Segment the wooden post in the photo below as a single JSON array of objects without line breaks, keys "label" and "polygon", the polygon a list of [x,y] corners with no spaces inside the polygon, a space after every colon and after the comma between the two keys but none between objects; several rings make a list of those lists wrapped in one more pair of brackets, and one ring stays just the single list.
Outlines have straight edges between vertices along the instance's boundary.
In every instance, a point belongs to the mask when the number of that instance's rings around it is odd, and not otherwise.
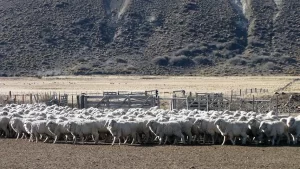
[{"label": "wooden post", "polygon": [[72,96],[72,110],[74,108],[73,97],[73,93]]},{"label": "wooden post", "polygon": [[159,110],[160,108],[160,98],[161,97],[157,96],[157,104]]},{"label": "wooden post", "polygon": [[276,94],[276,115],[278,118],[278,108],[279,100],[279,96],[280,95]]},{"label": "wooden post", "polygon": [[23,93],[22,98],[22,104],[25,104],[25,98]]},{"label": "wooden post", "polygon": [[255,93],[257,93],[257,88],[255,88]]},{"label": "wooden post", "polygon": [[33,104],[32,95],[31,93],[30,96],[30,104]]},{"label": "wooden post", "polygon": [[14,95],[14,104],[16,104],[16,95]]},{"label": "wooden post", "polygon": [[196,94],[198,106],[198,110],[200,110],[201,106],[200,108],[201,105],[200,100],[200,98],[198,94]]},{"label": "wooden post", "polygon": [[128,96],[128,106],[130,109],[131,105],[131,98],[132,97]]},{"label": "wooden post", "polygon": [[208,113],[209,110],[209,94],[207,94],[207,102],[206,109]]},{"label": "wooden post", "polygon": [[250,90],[250,91],[252,95],[252,87]]},{"label": "wooden post", "polygon": [[253,108],[252,110],[254,113],[255,109],[255,105],[254,100],[255,102],[255,96],[253,94],[253,101],[252,99],[253,103]]},{"label": "wooden post", "polygon": [[[231,90],[231,93],[229,106],[229,110],[231,110],[231,106],[233,99],[233,90]],[[241,90],[240,89],[240,91],[241,91]]]},{"label": "wooden post", "polygon": [[240,89],[240,96],[242,96],[242,89]]},{"label": "wooden post", "polygon": [[188,111],[189,109],[189,105],[188,98],[190,97],[186,97],[186,107]]},{"label": "wooden post", "polygon": [[58,106],[62,105],[61,104],[60,105],[61,101],[60,93],[59,92],[58,99]]},{"label": "wooden post", "polygon": [[12,93],[11,95],[11,91],[9,91],[9,99],[11,99]]}]

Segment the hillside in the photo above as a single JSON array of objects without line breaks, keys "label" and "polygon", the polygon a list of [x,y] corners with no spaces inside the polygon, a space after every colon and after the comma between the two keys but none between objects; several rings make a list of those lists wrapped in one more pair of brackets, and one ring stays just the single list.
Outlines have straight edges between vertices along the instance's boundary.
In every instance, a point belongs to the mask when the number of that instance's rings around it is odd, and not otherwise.
[{"label": "hillside", "polygon": [[212,75],[285,74],[300,75],[300,0],[158,0],[53,0],[0,0],[0,76],[46,75],[81,74],[192,74]]}]

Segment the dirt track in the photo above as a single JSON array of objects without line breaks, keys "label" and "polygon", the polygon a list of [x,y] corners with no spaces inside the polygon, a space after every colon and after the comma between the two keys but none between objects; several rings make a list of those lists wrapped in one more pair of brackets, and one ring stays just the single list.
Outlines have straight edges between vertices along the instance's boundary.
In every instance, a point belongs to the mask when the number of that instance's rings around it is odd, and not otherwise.
[{"label": "dirt track", "polygon": [[228,168],[299,168],[300,164],[300,147],[252,147],[234,146],[212,146],[208,145],[202,146],[143,146],[138,145],[134,146],[124,145],[119,146],[101,145],[81,145],[63,144],[37,143],[30,143],[24,140],[4,139],[0,139],[0,164],[1,168],[52,168],[141,168]]}]

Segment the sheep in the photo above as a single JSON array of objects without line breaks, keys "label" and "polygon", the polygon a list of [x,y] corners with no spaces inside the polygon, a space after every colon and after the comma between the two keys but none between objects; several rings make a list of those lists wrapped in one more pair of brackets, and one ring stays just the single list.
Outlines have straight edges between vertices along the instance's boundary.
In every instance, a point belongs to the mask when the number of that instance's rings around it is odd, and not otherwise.
[{"label": "sheep", "polygon": [[[150,128],[151,131],[154,135],[159,137],[159,143],[161,146],[164,136],[166,136],[165,144],[167,142],[168,138],[168,137],[173,135],[177,137],[181,138],[181,139],[184,145],[185,144],[185,140],[181,130],[182,129],[181,125],[177,122],[170,122],[172,121],[166,122],[159,122],[152,120],[151,120],[145,125]],[[177,143],[177,139],[175,139],[174,144],[176,144]]]},{"label": "sheep", "polygon": [[52,121],[50,121],[46,123],[46,126],[51,133],[55,136],[54,139],[53,145],[54,144],[58,141],[57,140],[61,134],[65,135],[65,143],[67,143],[69,133],[70,135],[71,133],[67,130],[66,126],[68,122],[66,121],[60,121],[56,122]]},{"label": "sheep", "polygon": [[[131,135],[133,139],[131,144],[134,144],[136,136],[136,134],[138,123],[136,122],[118,122],[115,120],[111,119],[111,121],[110,119],[107,125],[107,128],[110,132],[112,134],[113,138],[112,146],[113,146],[116,140],[117,137],[119,141],[119,146],[121,143],[121,142],[120,138],[123,137],[129,137],[127,136]],[[127,138],[124,142],[125,145],[127,140]]]},{"label": "sheep", "polygon": [[[249,130],[250,130],[249,134],[248,134],[251,139],[252,137],[252,141],[259,139],[260,140],[261,140],[262,134],[260,130],[259,131],[260,122],[259,120],[255,118],[250,118],[252,119],[249,119],[247,123],[248,125]],[[256,143],[258,143],[257,141]]]},{"label": "sheep", "polygon": [[84,144],[84,136],[91,135],[93,136],[95,142],[93,143],[98,144],[99,138],[98,130],[96,125],[94,121],[70,121],[72,122],[68,122],[65,126],[70,133],[72,134],[73,138],[73,144],[76,144],[77,142],[76,136],[79,135],[79,137],[82,141],[82,144]]},{"label": "sheep", "polygon": [[214,124],[219,130],[222,136],[224,137],[222,145],[224,145],[226,140],[229,138],[233,145],[235,145],[235,140],[232,138],[241,136],[242,138],[242,144],[245,145],[246,143],[248,126],[246,122],[228,122],[223,119],[220,119],[220,118],[216,120]]},{"label": "sheep", "polygon": [[5,138],[9,137],[9,132],[8,128],[10,119],[8,118],[10,117],[4,116],[0,116],[0,129],[2,129],[5,133]]},{"label": "sheep", "polygon": [[181,128],[182,134],[186,135],[188,138],[188,144],[191,144],[192,138],[192,131],[193,123],[188,120],[178,120],[180,121],[176,121],[181,125]]},{"label": "sheep", "polygon": [[287,138],[287,144],[290,144],[290,139],[288,133],[288,126],[284,123],[280,121],[273,121],[269,122],[265,121],[262,121],[260,125],[259,130],[264,133],[265,133],[268,138],[271,138],[271,143],[273,147],[275,145],[275,141],[277,138],[277,140],[276,144],[278,145],[282,136],[285,135]]},{"label": "sheep", "polygon": [[293,140],[293,144],[297,144],[298,140],[298,138],[300,135],[300,120],[296,119],[292,117],[290,117],[287,119],[287,123],[286,121],[289,131],[289,132],[291,135]]},{"label": "sheep", "polygon": [[194,123],[197,127],[202,130],[204,134],[203,143],[207,142],[206,141],[206,134],[209,134],[212,138],[212,144],[215,144],[215,134],[220,133],[218,129],[214,124],[214,121],[209,120],[205,119],[197,119]]},{"label": "sheep", "polygon": [[44,142],[47,142],[49,136],[54,137],[54,135],[50,132],[46,126],[47,122],[48,121],[42,120],[44,121],[37,120],[39,121],[35,121],[31,122],[27,121],[24,123],[24,127],[27,133],[30,134],[30,138],[29,141],[33,141],[33,137],[35,137],[36,141],[37,143],[40,135],[41,136],[46,135],[46,140],[45,138]]},{"label": "sheep", "polygon": [[17,133],[17,138],[16,138],[17,140],[20,136],[21,133],[22,135],[21,139],[22,138],[25,138],[23,137],[27,138],[26,135],[26,131],[24,125],[24,119],[20,118],[12,118],[9,123],[12,129]]}]

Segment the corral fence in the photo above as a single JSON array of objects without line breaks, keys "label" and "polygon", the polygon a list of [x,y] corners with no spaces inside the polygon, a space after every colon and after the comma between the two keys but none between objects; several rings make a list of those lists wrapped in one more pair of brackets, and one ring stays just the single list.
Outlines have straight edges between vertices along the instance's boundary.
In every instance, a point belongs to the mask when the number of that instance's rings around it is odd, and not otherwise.
[{"label": "corral fence", "polygon": [[195,109],[208,111],[209,110],[234,110],[253,111],[263,113],[268,112],[272,110],[278,113],[295,113],[300,112],[300,93],[271,93],[266,89],[257,89],[245,89],[233,90],[226,93],[221,93],[187,92],[184,90],[178,90],[171,92],[164,92],[160,94],[158,90],[142,91],[116,91],[110,92],[110,91],[99,93],[61,93],[57,92],[33,93],[20,93],[10,92],[7,94],[0,94],[0,104],[4,105],[13,103],[18,104],[46,103],[47,105],[51,105],[55,104],[61,106],[66,106],[80,108],[85,108],[94,107],[102,109],[107,108],[115,109],[120,108],[128,109],[129,108],[148,108],[156,106],[165,109],[188,109],[192,110]]},{"label": "corral fence", "polygon": [[158,90],[151,90],[151,91],[139,92],[117,91],[119,92],[105,92],[104,91],[102,95],[92,95],[86,94],[84,93],[78,96],[77,95],[79,102],[79,108],[87,108],[91,107],[100,108],[110,108],[114,109],[121,108],[148,108],[156,106],[160,105],[159,104]]}]

